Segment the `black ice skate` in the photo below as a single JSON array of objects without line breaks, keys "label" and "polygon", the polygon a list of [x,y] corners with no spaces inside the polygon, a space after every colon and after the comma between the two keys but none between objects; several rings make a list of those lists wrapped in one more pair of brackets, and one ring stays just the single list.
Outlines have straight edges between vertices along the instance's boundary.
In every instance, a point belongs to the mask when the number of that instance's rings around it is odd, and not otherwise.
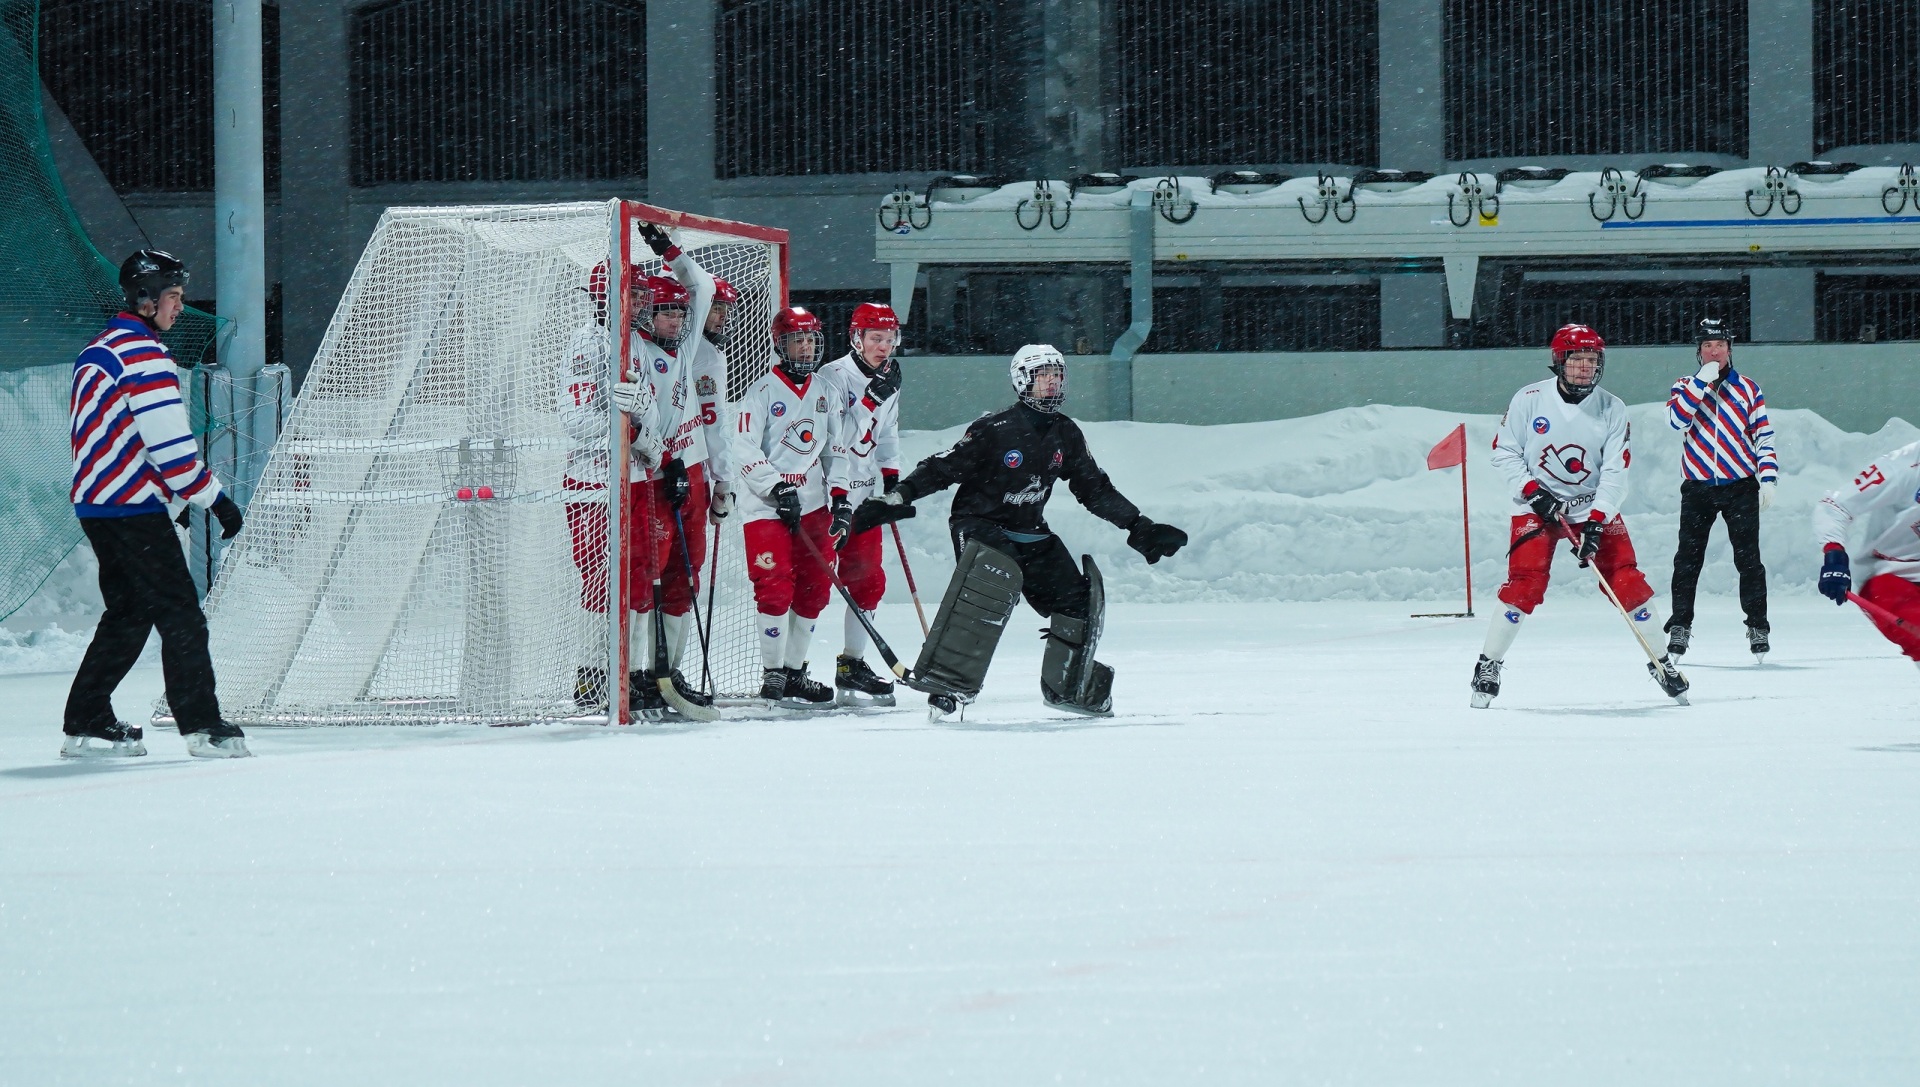
[{"label": "black ice skate", "polygon": [[841,655],[837,658],[835,680],[835,699],[837,704],[845,706],[895,706],[894,684],[880,678],[862,658]]},{"label": "black ice skate", "polygon": [[945,720],[961,711],[962,703],[953,695],[936,694],[928,696],[928,718],[930,722],[939,722]]},{"label": "black ice skate", "polygon": [[780,704],[789,708],[807,710],[817,709],[832,704],[835,696],[833,690],[809,676],[805,664],[799,667],[785,669],[785,690]]},{"label": "black ice skate", "polygon": [[1488,708],[1493,700],[1499,693],[1502,662],[1480,655],[1475,666],[1470,686],[1472,691],[1471,708]]},{"label": "black ice skate", "polygon": [[606,669],[586,667],[581,667],[576,669],[576,685],[573,698],[576,707],[582,710],[592,710],[604,707],[607,703],[606,687]]},{"label": "black ice skate", "polygon": [[763,671],[763,682],[758,697],[770,704],[779,704],[785,695],[787,678],[786,670],[780,668],[768,668]]},{"label": "black ice skate", "polygon": [[1681,705],[1689,705],[1686,693],[1690,687],[1689,682],[1673,663],[1671,657],[1662,657],[1657,665],[1650,661],[1648,665],[1649,672],[1663,691]]},{"label": "black ice skate", "polygon": [[109,724],[86,727],[79,731],[66,731],[59,757],[72,759],[91,758],[123,758],[144,756],[148,753],[143,742],[143,731],[141,727],[121,721]]},{"label": "black ice skate", "polygon": [[[701,707],[711,707],[713,703],[712,696],[692,686],[685,678],[679,669],[672,669],[669,676],[671,684],[680,697],[693,705]],[[652,672],[648,672],[648,683],[658,692],[657,678]]]},{"label": "black ice skate", "polygon": [[1766,655],[1770,652],[1769,629],[1747,624],[1746,633],[1750,651],[1754,656],[1756,663],[1763,663]]},{"label": "black ice skate", "polygon": [[1668,627],[1669,639],[1667,648],[1669,657],[1681,657],[1689,649],[1691,633],[1689,624],[1673,623]]},{"label": "black ice skate", "polygon": [[629,711],[633,716],[644,720],[657,722],[665,719],[668,707],[657,685],[647,671],[636,670],[629,673],[629,686],[628,699]]},{"label": "black ice skate", "polygon": [[219,722],[205,729],[183,733],[188,755],[200,758],[241,758],[252,757],[241,728],[225,722]]}]

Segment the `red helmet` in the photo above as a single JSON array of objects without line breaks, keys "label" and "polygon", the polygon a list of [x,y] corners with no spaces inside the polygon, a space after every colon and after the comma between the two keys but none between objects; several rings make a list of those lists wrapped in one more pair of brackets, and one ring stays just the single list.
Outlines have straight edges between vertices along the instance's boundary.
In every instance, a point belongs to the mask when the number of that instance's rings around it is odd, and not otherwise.
[{"label": "red helmet", "polygon": [[[773,318],[771,332],[775,353],[781,364],[796,375],[810,374],[819,364],[824,345],[821,335],[822,325],[818,317],[802,307],[790,306],[778,312]],[[786,338],[799,333],[811,333],[815,334],[814,349],[810,358],[791,358],[784,351]]]},{"label": "red helmet", "polygon": [[739,291],[727,280],[716,276],[714,280],[714,290],[713,303],[718,304],[737,304],[740,299]]},{"label": "red helmet", "polygon": [[871,329],[890,330],[899,331],[900,323],[894,310],[888,305],[869,302],[858,305],[853,312],[850,324],[850,334],[857,337],[862,330]]},{"label": "red helmet", "polygon": [[[1583,324],[1568,324],[1558,330],[1551,341],[1552,363],[1549,368],[1559,379],[1562,386],[1573,395],[1576,402],[1592,392],[1598,385],[1604,368],[1605,342],[1595,330]],[[1575,383],[1567,377],[1565,370],[1566,359],[1573,351],[1592,351],[1599,355],[1591,380]]]},{"label": "red helmet", "polygon": [[691,301],[690,291],[676,280],[663,276],[648,276],[646,280],[652,295],[652,308],[687,308]]},{"label": "red helmet", "polygon": [[1604,359],[1605,342],[1595,330],[1583,324],[1574,323],[1563,326],[1554,334],[1550,346],[1555,364],[1563,363],[1568,353],[1577,350],[1589,350],[1599,352]]},{"label": "red helmet", "polygon": [[[595,308],[597,321],[605,324],[608,299],[609,263],[603,260],[591,269],[587,285],[582,289],[589,294]],[[638,266],[630,266],[628,282],[634,290],[643,290],[650,279]]]}]

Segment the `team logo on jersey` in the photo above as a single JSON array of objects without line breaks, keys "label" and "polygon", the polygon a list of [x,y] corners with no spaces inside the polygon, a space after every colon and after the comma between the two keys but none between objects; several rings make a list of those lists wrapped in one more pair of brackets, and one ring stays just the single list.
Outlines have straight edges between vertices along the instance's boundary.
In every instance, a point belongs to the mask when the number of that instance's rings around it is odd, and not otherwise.
[{"label": "team logo on jersey", "polygon": [[1546,434],[1550,429],[1551,425],[1549,420],[1543,416],[1535,418],[1532,422],[1532,427],[1536,434]]},{"label": "team logo on jersey", "polygon": [[657,372],[663,374],[667,373],[669,368],[667,361],[663,358],[656,358],[654,362],[654,367]]},{"label": "team logo on jersey", "polygon": [[821,396],[817,399],[816,410],[823,413],[827,410],[827,402],[825,396]]},{"label": "team logo on jersey", "polygon": [[799,454],[806,455],[813,451],[816,439],[813,421],[809,419],[801,419],[789,425],[781,440],[781,445]]},{"label": "team logo on jersey", "polygon": [[1003,502],[1014,506],[1043,504],[1046,500],[1050,490],[1040,476],[1030,476],[1030,484],[1016,492],[1003,493]]},{"label": "team logo on jersey", "polygon": [[712,377],[703,375],[697,378],[695,387],[697,395],[701,397],[710,397],[716,395],[717,389],[716,383]]},{"label": "team logo on jersey", "polygon": [[1014,449],[1005,453],[1003,457],[1003,462],[1007,468],[1019,468],[1023,462],[1023,455],[1020,450]]},{"label": "team logo on jersey", "polygon": [[1548,446],[1542,452],[1538,463],[1541,470],[1550,479],[1569,486],[1582,486],[1593,474],[1587,461],[1586,452],[1582,446],[1569,444],[1564,446]]},{"label": "team logo on jersey", "polygon": [[786,413],[787,407],[785,403],[781,401],[776,401],[771,404],[769,410],[771,415],[777,418],[782,416]]},{"label": "team logo on jersey", "polygon": [[1055,450],[1051,458],[1050,467],[1056,471],[1063,466],[1064,455],[1062,450]]},{"label": "team logo on jersey", "polygon": [[[771,570],[775,568],[775,560],[772,551],[758,553],[754,558],[754,566],[764,570]],[[769,636],[778,636],[778,630],[768,630]]]}]

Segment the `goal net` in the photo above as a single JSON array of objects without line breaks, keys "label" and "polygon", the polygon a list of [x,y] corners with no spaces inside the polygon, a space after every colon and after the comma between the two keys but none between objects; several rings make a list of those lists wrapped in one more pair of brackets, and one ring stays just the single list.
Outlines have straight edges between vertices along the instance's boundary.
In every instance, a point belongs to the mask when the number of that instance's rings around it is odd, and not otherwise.
[{"label": "goal net", "polygon": [[[560,413],[578,337],[608,323],[588,281],[613,250],[650,274],[661,268],[636,235],[641,220],[667,224],[679,245],[710,273],[728,279],[742,296],[730,319],[728,400],[734,399],[771,364],[771,316],[784,302],[784,232],[617,202],[548,205],[389,209],[364,251],[250,502],[246,529],[224,555],[206,607],[224,714],[236,723],[510,723],[608,717],[603,700],[577,698],[583,668],[607,668],[619,594],[651,592],[609,577],[606,474],[612,421],[587,439],[568,434]],[[709,671],[721,697],[749,697],[759,686],[754,615],[740,526],[734,522],[710,543],[718,562],[699,572],[703,612],[708,574],[717,568],[709,661],[691,644],[681,667],[696,683]],[[598,487],[581,487],[584,465],[597,465]]]}]

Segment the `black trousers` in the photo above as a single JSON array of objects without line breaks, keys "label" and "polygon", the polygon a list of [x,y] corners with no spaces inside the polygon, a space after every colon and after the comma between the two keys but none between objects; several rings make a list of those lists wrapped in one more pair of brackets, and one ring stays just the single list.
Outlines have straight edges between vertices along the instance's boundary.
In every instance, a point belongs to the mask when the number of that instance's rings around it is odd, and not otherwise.
[{"label": "black trousers", "polygon": [[1024,599],[1044,618],[1057,613],[1084,620],[1089,617],[1090,584],[1068,549],[1057,535],[1049,533],[1040,541],[1026,542],[1010,539],[1004,526],[976,517],[958,517],[949,522],[957,557],[971,538],[1012,556],[1022,570]]},{"label": "black trousers", "polygon": [[205,730],[221,721],[208,645],[208,630],[174,525],[164,512],[117,518],[83,518],[79,521],[97,556],[105,610],[72,685],[65,711],[65,729],[70,733],[116,720],[110,697],[140,655],[150,632],[157,628],[161,639],[163,675],[169,704],[183,734]]},{"label": "black trousers", "polygon": [[1693,623],[1696,589],[1715,516],[1724,518],[1739,579],[1739,598],[1748,623],[1763,631],[1768,631],[1766,573],[1761,560],[1759,541],[1759,482],[1751,477],[1736,483],[1716,486],[1694,480],[1681,483],[1681,509],[1671,591],[1672,625]]}]

